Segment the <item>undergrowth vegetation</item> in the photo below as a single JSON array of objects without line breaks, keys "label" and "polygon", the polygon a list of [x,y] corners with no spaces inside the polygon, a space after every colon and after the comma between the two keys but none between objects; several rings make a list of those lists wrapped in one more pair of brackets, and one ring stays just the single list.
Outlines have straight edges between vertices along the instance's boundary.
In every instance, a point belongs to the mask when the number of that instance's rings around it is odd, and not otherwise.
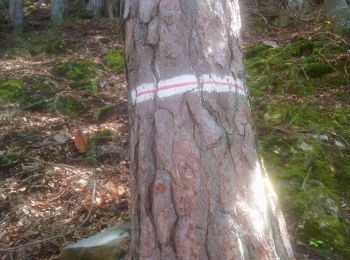
[{"label": "undergrowth vegetation", "polygon": [[[327,37],[304,38],[296,35],[290,44],[285,45],[274,48],[261,44],[248,48],[245,53],[246,60],[247,80],[250,90],[254,119],[258,130],[259,150],[275,186],[286,214],[295,221],[293,228],[296,238],[300,243],[318,250],[331,252],[335,255],[350,256],[349,241],[350,234],[349,219],[344,210],[348,205],[350,197],[350,98],[348,90],[350,65],[347,52],[349,47],[337,38],[331,40]],[[321,241],[317,246],[309,241]]]}]

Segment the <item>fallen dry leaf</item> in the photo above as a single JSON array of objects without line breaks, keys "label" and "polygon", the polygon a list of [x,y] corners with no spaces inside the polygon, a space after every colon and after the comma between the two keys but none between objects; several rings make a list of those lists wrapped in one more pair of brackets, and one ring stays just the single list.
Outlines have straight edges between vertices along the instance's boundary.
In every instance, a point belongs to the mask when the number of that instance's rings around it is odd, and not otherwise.
[{"label": "fallen dry leaf", "polygon": [[76,133],[74,135],[74,143],[76,148],[80,153],[84,153],[86,151],[87,145],[87,141],[84,135],[80,129],[78,129]]}]

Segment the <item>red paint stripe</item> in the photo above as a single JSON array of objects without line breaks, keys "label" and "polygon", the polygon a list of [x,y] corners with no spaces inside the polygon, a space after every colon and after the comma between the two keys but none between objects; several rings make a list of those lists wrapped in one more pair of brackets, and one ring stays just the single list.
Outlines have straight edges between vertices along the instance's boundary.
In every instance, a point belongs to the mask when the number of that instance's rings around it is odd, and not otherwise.
[{"label": "red paint stripe", "polygon": [[[171,89],[180,88],[192,85],[198,84],[198,82],[183,82],[185,83],[180,83],[171,85],[167,85],[159,88],[158,91],[158,92],[167,90]],[[216,82],[212,81],[214,82],[203,82],[202,85],[211,84],[219,85],[228,86],[232,88],[235,87],[244,91],[245,89],[244,87],[239,85],[225,82]],[[157,89],[151,89],[153,90],[148,90],[137,93],[136,97],[142,96],[147,94],[156,93],[157,91]]]}]

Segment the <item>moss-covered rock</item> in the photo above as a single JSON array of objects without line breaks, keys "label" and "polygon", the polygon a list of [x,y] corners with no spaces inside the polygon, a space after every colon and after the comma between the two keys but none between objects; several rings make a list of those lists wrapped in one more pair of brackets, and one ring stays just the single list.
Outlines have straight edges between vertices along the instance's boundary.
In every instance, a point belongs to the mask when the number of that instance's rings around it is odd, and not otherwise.
[{"label": "moss-covered rock", "polygon": [[112,50],[107,53],[105,57],[105,62],[107,67],[114,70],[119,73],[122,73],[124,70],[124,63],[123,50],[121,49],[115,49],[117,50]]}]

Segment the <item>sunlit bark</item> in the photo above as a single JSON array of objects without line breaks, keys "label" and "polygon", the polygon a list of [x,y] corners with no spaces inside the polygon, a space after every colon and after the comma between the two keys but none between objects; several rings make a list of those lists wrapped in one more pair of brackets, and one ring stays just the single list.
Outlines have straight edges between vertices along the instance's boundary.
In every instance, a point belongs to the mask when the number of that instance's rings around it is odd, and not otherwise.
[{"label": "sunlit bark", "polygon": [[129,89],[129,104],[131,131],[131,212],[132,224],[131,259],[294,259],[282,214],[268,188],[265,176],[261,173],[255,146],[247,94],[244,84],[238,1],[225,0],[130,0],[124,2],[125,56]]}]

